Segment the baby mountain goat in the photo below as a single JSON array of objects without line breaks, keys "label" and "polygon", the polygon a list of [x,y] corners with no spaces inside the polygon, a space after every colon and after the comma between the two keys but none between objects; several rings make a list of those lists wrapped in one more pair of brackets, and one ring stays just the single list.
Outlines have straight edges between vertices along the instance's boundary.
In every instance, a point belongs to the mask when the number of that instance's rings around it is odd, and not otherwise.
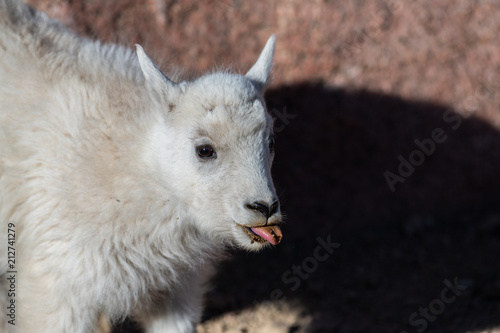
[{"label": "baby mountain goat", "polygon": [[191,82],[173,82],[160,71],[138,45],[136,53],[119,46],[105,45],[76,36],[44,15],[15,0],[0,0],[0,222],[1,332],[36,333],[87,333],[95,331],[101,317],[116,321],[128,316],[139,323],[149,333],[172,332],[192,332],[202,313],[202,295],[213,266],[231,245],[253,251],[281,241],[281,214],[270,171],[273,158],[272,120],[265,107],[263,93],[270,76],[275,38],[270,38],[258,60],[245,76],[220,72],[205,75]]}]

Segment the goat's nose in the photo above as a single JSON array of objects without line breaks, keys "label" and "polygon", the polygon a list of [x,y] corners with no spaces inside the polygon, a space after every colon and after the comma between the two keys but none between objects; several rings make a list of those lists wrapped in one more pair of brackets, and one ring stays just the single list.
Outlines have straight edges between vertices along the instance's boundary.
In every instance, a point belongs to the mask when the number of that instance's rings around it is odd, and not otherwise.
[{"label": "goat's nose", "polygon": [[278,211],[279,206],[279,202],[277,201],[273,202],[270,206],[268,204],[261,202],[257,202],[258,201],[246,205],[247,208],[259,212],[267,218],[268,218],[273,215]]}]

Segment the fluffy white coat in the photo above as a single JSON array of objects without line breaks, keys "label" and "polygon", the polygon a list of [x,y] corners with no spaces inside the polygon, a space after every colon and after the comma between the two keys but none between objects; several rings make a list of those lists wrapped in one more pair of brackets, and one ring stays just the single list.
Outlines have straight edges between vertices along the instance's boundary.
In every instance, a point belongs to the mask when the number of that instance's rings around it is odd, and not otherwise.
[{"label": "fluffy white coat", "polygon": [[[0,254],[1,302],[0,332],[37,333],[87,333],[95,330],[100,317],[104,316],[114,321],[129,316],[138,321],[149,333],[172,332],[192,332],[202,313],[202,297],[213,266],[229,245],[256,251],[266,245],[249,234],[249,227],[280,224],[281,217],[270,173],[272,158],[272,122],[263,102],[263,91],[269,79],[275,39],[270,38],[257,62],[245,76],[223,72],[211,73],[190,82],[174,83],[160,72],[138,45],[137,53],[119,46],[105,45],[76,36],[44,15],[15,0],[0,0]],[[7,226],[9,222],[15,224],[15,297],[7,297]],[[16,302],[15,325],[8,324],[4,312],[12,298]],[[274,212],[267,214],[248,205],[256,202],[269,206],[275,202]]]}]

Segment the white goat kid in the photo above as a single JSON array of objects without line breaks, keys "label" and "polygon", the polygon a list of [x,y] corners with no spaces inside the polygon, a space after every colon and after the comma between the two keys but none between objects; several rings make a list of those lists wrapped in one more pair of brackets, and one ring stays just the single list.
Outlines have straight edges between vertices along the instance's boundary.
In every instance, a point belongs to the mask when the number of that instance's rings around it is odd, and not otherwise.
[{"label": "white goat kid", "polygon": [[256,63],[245,76],[223,72],[211,73],[190,82],[174,83],[161,72],[138,45],[136,54],[120,46],[102,44],[78,37],[44,15],[16,0],[0,0],[0,250],[1,306],[10,316],[0,315],[0,332],[37,333],[86,333],[94,331],[101,316],[117,321],[129,316],[141,324],[147,332],[192,332],[202,313],[202,297],[214,263],[221,258],[229,245],[253,251],[281,241],[281,215],[270,172],[273,156],[272,120],[265,107],[263,92],[270,78],[275,37],[270,38]]}]

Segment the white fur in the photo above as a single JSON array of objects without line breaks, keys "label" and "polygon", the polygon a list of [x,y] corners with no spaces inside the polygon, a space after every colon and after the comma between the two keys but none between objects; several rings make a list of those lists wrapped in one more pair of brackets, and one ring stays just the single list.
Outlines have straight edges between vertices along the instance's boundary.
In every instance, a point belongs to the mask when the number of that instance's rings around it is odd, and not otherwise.
[{"label": "white fur", "polygon": [[[78,37],[45,16],[14,0],[0,0],[0,223],[0,276],[3,287],[1,298],[0,332],[47,333],[61,332],[86,333],[95,330],[100,317],[105,316],[115,321],[131,315],[150,333],[169,332],[192,332],[202,313],[202,297],[214,263],[221,258],[227,245],[256,251],[265,245],[252,241],[240,225],[255,226],[280,223],[280,211],[268,219],[245,205],[255,201],[270,203],[277,199],[270,175],[272,154],[267,147],[273,124],[266,110],[262,95],[269,78],[275,39],[270,39],[258,60],[246,76],[221,72],[208,74],[192,82],[175,83],[162,74],[139,46],[136,54],[122,47],[102,44]],[[5,308],[7,225],[10,220],[16,225],[16,326],[5,323]],[[197,156],[196,146],[211,144],[218,154],[216,159],[202,160]]]}]

